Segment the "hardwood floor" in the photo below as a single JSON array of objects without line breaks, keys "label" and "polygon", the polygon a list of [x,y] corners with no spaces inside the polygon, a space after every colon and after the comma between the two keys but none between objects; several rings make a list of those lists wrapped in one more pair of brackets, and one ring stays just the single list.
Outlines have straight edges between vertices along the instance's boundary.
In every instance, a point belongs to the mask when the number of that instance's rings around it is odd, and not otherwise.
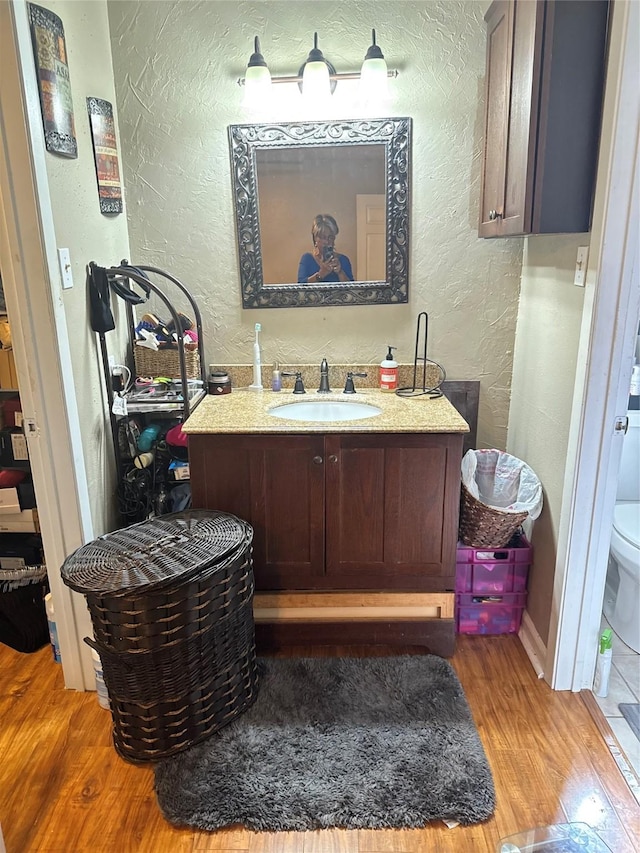
[{"label": "hardwood floor", "polygon": [[[493,772],[497,791],[497,807],[494,817],[484,824],[450,829],[438,823],[419,830],[344,831],[330,830],[306,833],[253,833],[240,828],[210,833],[174,828],[163,819],[155,800],[152,768],[132,766],[119,758],[110,744],[111,715],[99,706],[95,693],[77,693],[63,689],[61,668],[52,661],[48,647],[26,656],[0,644],[0,821],[8,853],[194,853],[200,851],[252,853],[494,853],[500,838],[536,825],[582,821],[594,827],[614,853],[633,853],[640,848],[640,810],[579,694],[554,693],[536,677],[516,636],[494,637],[460,636],[452,663],[461,679]],[[336,648],[331,653],[364,654],[366,649]],[[410,650],[396,648],[385,653],[402,653]],[[311,654],[311,650],[300,648],[297,654]]]}]

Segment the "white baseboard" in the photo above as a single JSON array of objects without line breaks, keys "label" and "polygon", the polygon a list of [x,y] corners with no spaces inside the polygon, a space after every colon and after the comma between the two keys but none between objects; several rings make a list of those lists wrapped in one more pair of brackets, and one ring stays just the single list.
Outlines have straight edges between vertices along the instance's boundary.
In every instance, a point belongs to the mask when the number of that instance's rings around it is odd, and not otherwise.
[{"label": "white baseboard", "polygon": [[544,678],[544,662],[546,659],[546,647],[538,633],[527,611],[524,610],[521,626],[518,635],[521,642],[537,675],[540,679]]}]

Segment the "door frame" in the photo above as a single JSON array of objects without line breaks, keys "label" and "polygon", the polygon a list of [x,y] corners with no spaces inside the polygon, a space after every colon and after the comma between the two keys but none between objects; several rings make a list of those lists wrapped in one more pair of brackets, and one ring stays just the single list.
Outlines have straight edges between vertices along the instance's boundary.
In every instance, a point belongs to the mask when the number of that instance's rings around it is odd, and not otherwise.
[{"label": "door frame", "polygon": [[613,140],[606,163],[600,164],[595,209],[600,212],[602,227],[591,246],[591,256],[596,260],[588,268],[567,459],[576,461],[566,467],[550,627],[545,669],[555,690],[591,689],[594,675],[623,433],[615,429],[616,417],[626,418],[634,347],[640,314],[639,251],[640,195],[640,107],[636,93],[640,70],[636,41],[640,23],[640,3],[615,3],[611,37],[620,46],[616,80],[610,67],[607,78],[614,84]]},{"label": "door frame", "polygon": [[59,569],[67,555],[94,536],[78,411],[60,275],[57,258],[55,231],[46,166],[44,138],[26,4],[20,0],[0,3],[0,259],[6,301],[9,315],[24,421],[50,588],[54,599],[65,687],[81,690],[95,687],[92,673],[81,653],[81,641],[90,624],[84,599],[64,586]]},{"label": "door frame", "polygon": [[[61,614],[60,638],[66,687],[82,689],[91,683],[83,669],[80,652],[81,623],[86,619],[82,603],[62,583],[57,569],[67,554],[93,537],[76,398],[72,383],[65,381],[72,373],[47,176],[36,82],[33,66],[26,6],[21,0],[0,3],[2,72],[0,94],[22,110],[25,122],[8,121],[0,106],[0,252],[25,418],[34,428],[28,440],[52,591]],[[606,572],[606,557],[615,497],[614,487],[621,444],[613,430],[614,416],[624,412],[630,374],[633,306],[638,308],[637,277],[637,237],[632,226],[637,221],[638,107],[635,92],[638,70],[634,34],[638,32],[638,3],[615,4],[625,16],[615,147],[609,170],[605,222],[601,243],[599,279],[608,286],[595,287],[596,270],[589,270],[579,362],[585,365],[576,378],[576,395],[568,455],[577,461],[567,473],[546,666],[553,688],[579,690],[591,686],[596,656],[596,643]],[[635,195],[631,198],[628,175],[635,174]]]}]

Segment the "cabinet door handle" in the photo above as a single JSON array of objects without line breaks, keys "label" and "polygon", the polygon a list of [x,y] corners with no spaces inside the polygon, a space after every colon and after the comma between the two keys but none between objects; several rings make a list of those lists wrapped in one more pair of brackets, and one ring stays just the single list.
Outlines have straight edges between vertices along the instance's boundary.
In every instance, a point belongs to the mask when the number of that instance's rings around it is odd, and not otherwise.
[{"label": "cabinet door handle", "polygon": [[323,460],[323,457],[318,455],[316,456],[314,456],[312,462],[313,460],[314,464],[322,464]]},{"label": "cabinet door handle", "polygon": [[336,455],[333,454],[328,457],[330,463],[337,463],[338,459],[337,455]]},{"label": "cabinet door handle", "polygon": [[489,220],[492,221],[496,219],[497,215],[497,213],[495,209],[493,209],[489,211]]}]

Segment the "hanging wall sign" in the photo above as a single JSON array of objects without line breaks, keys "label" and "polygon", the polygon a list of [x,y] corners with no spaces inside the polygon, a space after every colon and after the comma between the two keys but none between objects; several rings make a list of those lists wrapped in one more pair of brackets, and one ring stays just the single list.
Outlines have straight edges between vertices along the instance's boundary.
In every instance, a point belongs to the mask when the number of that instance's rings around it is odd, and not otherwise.
[{"label": "hanging wall sign", "polygon": [[122,194],[116,138],[112,104],[104,99],[89,97],[87,101],[97,178],[100,207],[101,212],[106,214],[115,213],[121,213],[123,209]]},{"label": "hanging wall sign", "polygon": [[75,134],[74,117],[65,39],[63,27],[61,19],[50,11],[33,4],[29,4],[29,13],[34,54],[44,128],[45,142],[48,151],[71,158],[77,158],[77,143]]}]

